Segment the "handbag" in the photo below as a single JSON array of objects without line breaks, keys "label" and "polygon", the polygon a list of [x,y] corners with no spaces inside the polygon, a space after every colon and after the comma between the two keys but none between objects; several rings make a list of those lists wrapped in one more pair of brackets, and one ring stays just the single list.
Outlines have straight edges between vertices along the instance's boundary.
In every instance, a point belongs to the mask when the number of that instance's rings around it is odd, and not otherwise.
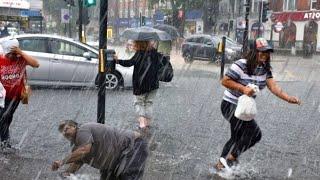
[{"label": "handbag", "polygon": [[23,85],[23,87],[21,91],[20,99],[22,104],[28,104],[30,95],[31,95],[31,88],[27,83],[27,76],[25,71],[25,76],[24,76],[22,81]]},{"label": "handbag", "polygon": [[168,56],[161,55],[159,56],[160,60],[160,68],[158,74],[159,81],[166,82],[171,82],[173,78],[174,72],[173,73],[173,68],[171,64],[169,59],[171,58]]}]

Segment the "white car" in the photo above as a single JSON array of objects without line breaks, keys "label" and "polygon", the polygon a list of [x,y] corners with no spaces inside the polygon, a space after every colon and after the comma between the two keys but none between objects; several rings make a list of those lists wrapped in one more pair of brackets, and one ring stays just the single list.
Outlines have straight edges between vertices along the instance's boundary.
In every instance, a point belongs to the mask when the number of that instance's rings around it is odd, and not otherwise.
[{"label": "white car", "polygon": [[[40,64],[40,68],[27,68],[28,83],[31,85],[60,86],[95,86],[95,82],[98,72],[98,49],[66,37],[54,35],[36,34],[25,34],[23,35],[19,35],[13,36],[19,40],[21,50],[32,56],[38,60]],[[132,81],[133,67],[124,67],[116,64],[116,69],[114,73],[106,75],[106,89],[112,90],[117,89],[121,86],[128,87],[132,86]]]}]

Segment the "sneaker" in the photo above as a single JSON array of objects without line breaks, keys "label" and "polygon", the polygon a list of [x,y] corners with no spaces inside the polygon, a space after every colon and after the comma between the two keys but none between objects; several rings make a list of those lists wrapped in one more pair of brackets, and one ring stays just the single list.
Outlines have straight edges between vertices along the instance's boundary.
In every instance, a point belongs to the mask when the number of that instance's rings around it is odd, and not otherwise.
[{"label": "sneaker", "polygon": [[1,152],[5,154],[9,154],[17,152],[17,149],[15,147],[11,145],[10,141],[2,141],[1,144]]},{"label": "sneaker", "polygon": [[1,144],[1,148],[3,149],[10,148],[8,149],[12,148],[12,146],[9,140],[4,140],[6,141],[2,141]]},{"label": "sneaker", "polygon": [[232,160],[226,159],[226,161],[229,167],[237,166],[239,164],[239,160],[237,158],[236,160]]}]

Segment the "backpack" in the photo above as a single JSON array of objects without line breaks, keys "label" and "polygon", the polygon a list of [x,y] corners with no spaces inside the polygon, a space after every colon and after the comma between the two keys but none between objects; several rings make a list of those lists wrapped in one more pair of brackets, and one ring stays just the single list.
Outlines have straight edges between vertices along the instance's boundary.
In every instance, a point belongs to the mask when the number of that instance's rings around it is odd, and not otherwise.
[{"label": "backpack", "polygon": [[161,54],[159,54],[160,66],[158,73],[158,77],[159,81],[166,82],[171,82],[173,78],[174,75],[173,68],[170,62],[170,56],[165,56]]}]

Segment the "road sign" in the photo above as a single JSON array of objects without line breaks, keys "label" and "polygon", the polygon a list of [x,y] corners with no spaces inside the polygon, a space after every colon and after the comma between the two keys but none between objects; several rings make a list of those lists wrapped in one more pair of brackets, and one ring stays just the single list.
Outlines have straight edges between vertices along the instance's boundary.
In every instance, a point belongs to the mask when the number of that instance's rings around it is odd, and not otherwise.
[{"label": "road sign", "polygon": [[61,9],[61,23],[69,23],[70,19],[70,13],[69,9]]},{"label": "road sign", "polygon": [[274,31],[278,33],[283,30],[284,27],[282,23],[281,22],[277,22],[274,26]]}]

